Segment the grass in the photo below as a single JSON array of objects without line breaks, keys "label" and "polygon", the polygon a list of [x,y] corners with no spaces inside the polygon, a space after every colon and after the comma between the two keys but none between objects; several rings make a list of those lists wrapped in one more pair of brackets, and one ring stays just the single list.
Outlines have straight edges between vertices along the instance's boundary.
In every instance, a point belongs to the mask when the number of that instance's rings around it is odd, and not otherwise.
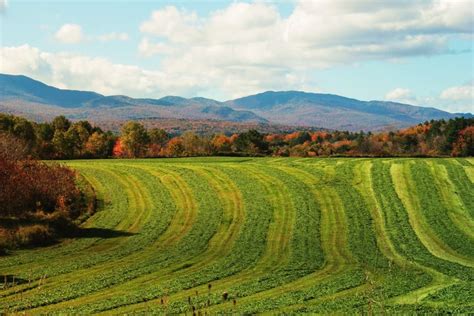
[{"label": "grass", "polygon": [[473,313],[474,271],[474,203],[474,161],[469,159],[316,159],[224,158],[141,160],[96,160],[67,162],[91,184],[98,198],[98,211],[82,225],[86,234],[81,238],[68,239],[55,246],[17,251],[8,256],[0,257],[0,313],[61,314],[193,313],[295,313]]}]

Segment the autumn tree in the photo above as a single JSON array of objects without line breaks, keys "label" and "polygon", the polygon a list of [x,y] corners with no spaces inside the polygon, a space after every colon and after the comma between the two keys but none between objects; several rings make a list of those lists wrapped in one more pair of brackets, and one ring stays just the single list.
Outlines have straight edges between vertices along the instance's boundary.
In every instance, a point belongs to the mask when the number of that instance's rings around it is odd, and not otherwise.
[{"label": "autumn tree", "polygon": [[179,157],[184,155],[185,151],[182,138],[178,137],[174,137],[167,143],[166,147],[163,152],[165,156],[172,157]]},{"label": "autumn tree", "polygon": [[222,134],[218,135],[215,135],[211,141],[211,145],[215,151],[220,152],[230,152],[231,150],[231,145],[232,143],[230,138]]},{"label": "autumn tree", "polygon": [[152,157],[156,157],[159,156],[162,150],[168,141],[169,139],[169,135],[165,130],[157,128],[154,128],[148,131],[149,138],[148,155],[148,156]]},{"label": "autumn tree", "polygon": [[289,143],[291,147],[292,146],[303,144],[306,142],[311,141],[311,136],[308,132],[304,131],[305,132],[298,132],[294,138],[289,139]]},{"label": "autumn tree", "polygon": [[143,125],[137,122],[130,121],[123,126],[121,130],[121,135],[120,139],[123,150],[127,156],[132,157],[141,157],[145,154],[149,141],[149,137],[146,130]]},{"label": "autumn tree", "polygon": [[474,126],[468,126],[459,132],[459,135],[456,141],[453,145],[453,149],[452,154],[454,156],[474,156]]},{"label": "autumn tree", "polygon": [[108,157],[109,155],[110,147],[111,143],[107,136],[103,133],[97,132],[93,132],[89,137],[84,147],[85,153],[90,156],[99,158]]},{"label": "autumn tree", "polygon": [[192,132],[189,131],[184,133],[181,137],[184,150],[184,154],[187,156],[191,156],[208,155],[211,153],[210,147],[210,141],[205,137],[200,137]]},{"label": "autumn tree", "polygon": [[123,148],[121,139],[119,138],[117,138],[114,143],[112,151],[112,156],[118,158],[124,157],[125,155]]}]

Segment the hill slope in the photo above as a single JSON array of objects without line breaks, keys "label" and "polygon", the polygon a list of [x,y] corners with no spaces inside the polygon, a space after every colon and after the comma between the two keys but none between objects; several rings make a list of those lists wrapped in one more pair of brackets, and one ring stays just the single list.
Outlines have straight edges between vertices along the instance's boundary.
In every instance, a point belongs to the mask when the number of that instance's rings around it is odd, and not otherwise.
[{"label": "hill slope", "polygon": [[[100,208],[84,225],[88,237],[69,240],[59,245],[38,250],[25,250],[0,259],[0,275],[6,275],[8,288],[0,295],[0,313],[24,311],[29,314],[88,314],[102,312],[109,314],[167,314],[192,313],[193,309],[211,314],[300,313],[347,314],[469,314],[473,311],[474,261],[474,188],[473,184],[474,159],[294,159],[200,158],[196,159],[69,161],[68,165],[77,169],[96,189]],[[228,301],[222,299],[222,292],[228,292]]]},{"label": "hill slope", "polygon": [[61,114],[73,119],[83,119],[108,121],[113,120],[144,119],[148,118],[205,119],[238,122],[249,122],[318,127],[356,131],[361,130],[375,130],[389,127],[396,128],[410,126],[427,120],[443,118],[447,119],[462,115],[473,116],[469,114],[454,114],[431,108],[414,106],[392,102],[376,101],[362,101],[334,95],[289,91],[275,92],[271,91],[224,102],[199,97],[187,98],[176,96],[168,96],[158,99],[132,98],[125,96],[105,96],[93,92],[57,89],[27,77],[0,74],[0,110],[14,114],[25,115],[33,119],[48,119]]},{"label": "hill slope", "polygon": [[92,92],[58,89],[24,76],[17,76],[0,74],[0,110],[14,114],[25,115],[35,119],[49,119],[58,115],[65,115],[70,118],[76,119],[105,120],[123,120],[155,117],[164,118],[208,119],[238,122],[256,122],[263,123],[267,121],[250,111],[242,110],[235,110],[216,101],[199,98],[193,98],[189,99],[177,97],[167,97],[159,99],[138,99],[120,95],[112,96],[105,96]]},{"label": "hill slope", "polygon": [[[273,122],[278,123],[286,122],[286,124],[318,126],[328,128],[353,130],[366,129],[376,129],[391,126],[397,127],[417,124],[426,120],[448,118],[459,116],[459,114],[453,114],[433,108],[415,106],[393,102],[377,101],[364,101],[328,94],[309,93],[297,91],[268,91],[263,93],[228,101],[224,103],[235,109],[243,109],[251,111]],[[472,115],[461,114],[467,116]]]},{"label": "hill slope", "polygon": [[81,107],[85,103],[92,100],[103,97],[102,95],[92,92],[72,90],[62,90],[45,84],[22,75],[17,76],[0,74],[0,95],[2,101],[15,100],[22,100],[34,103],[42,103],[67,108]]}]

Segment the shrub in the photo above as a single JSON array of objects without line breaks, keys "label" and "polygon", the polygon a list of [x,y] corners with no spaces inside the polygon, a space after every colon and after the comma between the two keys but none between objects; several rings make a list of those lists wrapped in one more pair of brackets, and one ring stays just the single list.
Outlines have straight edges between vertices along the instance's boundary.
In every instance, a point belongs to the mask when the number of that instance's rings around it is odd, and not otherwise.
[{"label": "shrub", "polygon": [[14,239],[16,246],[38,246],[45,245],[51,243],[54,234],[51,229],[48,225],[40,224],[33,224],[35,225],[24,226],[20,226],[15,233]]},{"label": "shrub", "polygon": [[35,246],[47,244],[54,240],[55,236],[62,235],[74,229],[73,220],[79,217],[84,210],[92,212],[93,205],[91,197],[93,192],[85,196],[78,187],[76,173],[67,167],[57,164],[48,164],[32,159],[25,154],[23,143],[9,135],[0,133],[0,252],[13,247],[30,245]]},{"label": "shrub", "polygon": [[27,213],[34,212],[40,209],[46,212],[53,212],[59,209],[70,212],[73,212],[73,206],[80,196],[80,192],[76,185],[76,177],[75,172],[68,168],[57,164],[48,164],[26,157],[23,150],[24,144],[20,141],[6,134],[0,134],[0,184],[0,216],[23,216]]}]

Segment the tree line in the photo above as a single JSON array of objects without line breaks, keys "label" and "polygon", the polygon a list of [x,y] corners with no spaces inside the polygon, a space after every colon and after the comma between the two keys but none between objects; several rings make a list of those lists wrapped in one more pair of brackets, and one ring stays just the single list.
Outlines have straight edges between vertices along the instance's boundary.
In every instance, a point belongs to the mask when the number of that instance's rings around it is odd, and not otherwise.
[{"label": "tree line", "polygon": [[265,134],[254,130],[228,135],[223,134],[201,135],[191,132],[185,132],[179,135],[171,135],[164,130],[157,128],[147,129],[140,123],[133,121],[123,124],[119,135],[92,125],[87,121],[72,122],[63,116],[58,116],[50,122],[36,123],[20,117],[0,113],[0,133],[9,134],[23,141],[32,156],[43,159],[111,158],[162,157],[183,157],[221,155],[258,156],[297,156],[301,157],[332,156],[474,156],[474,119],[462,117],[448,120],[434,120],[396,131],[374,133],[370,132],[326,131],[300,131],[292,133],[277,133]]}]

